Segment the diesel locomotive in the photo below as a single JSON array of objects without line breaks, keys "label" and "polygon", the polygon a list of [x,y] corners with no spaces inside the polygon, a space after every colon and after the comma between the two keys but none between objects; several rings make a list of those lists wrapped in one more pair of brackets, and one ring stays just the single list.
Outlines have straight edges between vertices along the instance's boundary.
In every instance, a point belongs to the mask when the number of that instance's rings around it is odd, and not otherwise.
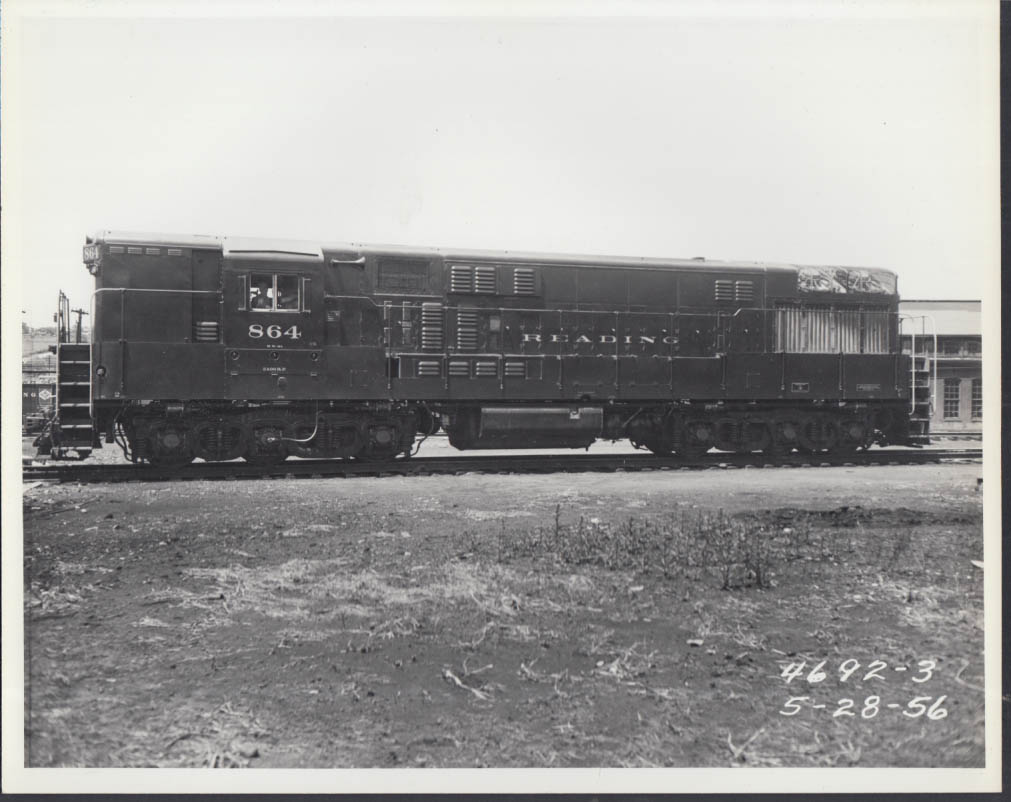
[{"label": "diesel locomotive", "polygon": [[626,439],[655,453],[695,456],[709,450],[770,453],[851,451],[877,444],[921,444],[928,441],[929,402],[920,391],[923,368],[900,351],[897,278],[888,270],[671,259],[582,256],[346,244],[326,245],[210,237],[104,232],[87,238],[82,256],[94,280],[91,342],[59,345],[57,411],[49,438],[54,456],[85,456],[103,443],[118,443],[131,461],[168,465],[237,459],[270,464],[291,456],[382,460],[411,455],[420,439],[442,427],[456,449],[585,448],[598,439]]}]

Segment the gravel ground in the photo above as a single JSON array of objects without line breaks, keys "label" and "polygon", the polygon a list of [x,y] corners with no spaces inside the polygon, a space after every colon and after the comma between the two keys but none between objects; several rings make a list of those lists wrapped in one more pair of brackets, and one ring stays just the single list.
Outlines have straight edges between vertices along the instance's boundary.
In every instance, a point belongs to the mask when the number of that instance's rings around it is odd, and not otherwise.
[{"label": "gravel ground", "polygon": [[[32,766],[456,767],[461,766],[982,766],[983,757],[981,465],[755,469],[600,474],[484,475],[28,487],[25,492],[26,762]],[[425,454],[449,447],[433,437]]]}]

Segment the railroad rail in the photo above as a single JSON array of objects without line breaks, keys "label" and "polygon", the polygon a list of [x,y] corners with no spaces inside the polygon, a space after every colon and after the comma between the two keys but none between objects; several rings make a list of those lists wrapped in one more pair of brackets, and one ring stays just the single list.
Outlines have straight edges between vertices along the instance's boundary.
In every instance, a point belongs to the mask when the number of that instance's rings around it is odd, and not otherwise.
[{"label": "railroad rail", "polygon": [[267,478],[309,478],[446,475],[472,473],[499,473],[606,472],[656,470],[695,470],[744,468],[857,466],[936,463],[958,461],[982,461],[982,448],[964,449],[878,449],[841,455],[819,454],[794,454],[772,460],[767,455],[717,453],[691,459],[640,454],[599,454],[422,457],[381,462],[293,459],[274,466],[255,465],[238,461],[219,463],[195,463],[175,468],[128,464],[79,464],[69,463],[23,466],[23,480],[47,480],[62,483],[95,483],[250,479]]}]

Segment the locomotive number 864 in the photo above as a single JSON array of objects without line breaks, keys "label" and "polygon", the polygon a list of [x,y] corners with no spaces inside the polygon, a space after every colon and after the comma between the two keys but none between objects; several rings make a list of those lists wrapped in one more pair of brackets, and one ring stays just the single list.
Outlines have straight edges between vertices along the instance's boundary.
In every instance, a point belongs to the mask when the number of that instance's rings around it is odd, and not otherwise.
[{"label": "locomotive number 864", "polygon": [[882,444],[927,443],[927,411],[916,393],[916,374],[909,357],[900,353],[896,276],[887,270],[621,257],[602,257],[258,241],[230,238],[104,232],[87,240],[84,262],[94,278],[91,344],[59,346],[57,411],[52,440],[56,456],[118,442],[131,460],[164,464],[237,459],[269,464],[291,457],[385,459],[411,455],[416,440],[443,426],[456,449],[587,447],[597,439],[627,439],[658,454],[697,455],[710,449],[742,452],[847,451]]}]

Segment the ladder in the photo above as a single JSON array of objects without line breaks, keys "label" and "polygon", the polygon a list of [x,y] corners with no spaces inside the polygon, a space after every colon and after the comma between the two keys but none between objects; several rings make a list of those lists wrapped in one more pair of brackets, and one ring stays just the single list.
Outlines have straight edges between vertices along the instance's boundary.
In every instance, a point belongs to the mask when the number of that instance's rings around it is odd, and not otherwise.
[{"label": "ladder", "polygon": [[[935,404],[935,395],[937,383],[937,337],[933,319],[927,315],[913,317],[902,317],[900,324],[905,320],[912,320],[910,344],[911,348],[910,403],[908,442],[912,445],[930,445],[930,424]],[[917,337],[916,324],[918,320],[920,329],[919,336],[924,345],[924,354],[917,354]],[[928,319],[931,327],[931,333],[926,332]]]},{"label": "ladder", "polygon": [[90,410],[90,383],[91,371],[90,344],[62,342],[57,345],[57,377],[54,426],[51,455],[55,459],[66,458],[68,451],[75,450],[80,458],[87,457],[94,447],[95,433]]}]

